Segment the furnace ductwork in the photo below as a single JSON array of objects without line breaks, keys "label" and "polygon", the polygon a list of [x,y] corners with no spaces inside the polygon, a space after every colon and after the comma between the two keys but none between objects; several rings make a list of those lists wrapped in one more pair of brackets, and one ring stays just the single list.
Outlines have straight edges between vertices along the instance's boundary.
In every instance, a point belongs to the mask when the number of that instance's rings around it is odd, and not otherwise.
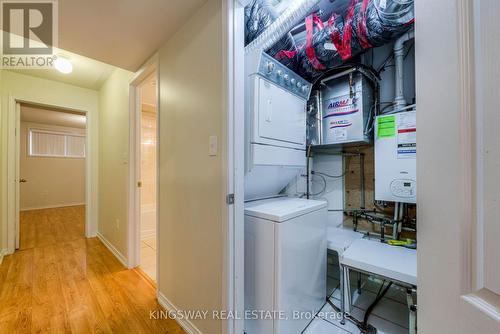
[{"label": "furnace ductwork", "polygon": [[[328,5],[313,13],[305,18],[305,31],[293,34],[289,33],[266,51],[268,53],[305,78],[310,80],[315,79],[328,70],[340,66],[356,56],[371,48],[381,46],[396,39],[412,27],[414,20],[413,0],[340,0],[331,4],[328,0]],[[272,0],[254,0],[246,9],[246,40],[248,44],[276,20],[277,13],[273,12]]]}]

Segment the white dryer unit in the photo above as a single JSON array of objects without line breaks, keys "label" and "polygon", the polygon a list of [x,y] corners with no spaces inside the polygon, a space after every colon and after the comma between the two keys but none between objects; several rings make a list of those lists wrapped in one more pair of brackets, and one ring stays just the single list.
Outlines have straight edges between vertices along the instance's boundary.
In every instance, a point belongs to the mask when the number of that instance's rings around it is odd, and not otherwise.
[{"label": "white dryer unit", "polygon": [[246,74],[247,78],[245,100],[246,107],[245,114],[245,200],[267,197],[278,194],[306,165],[305,147],[306,143],[306,102],[310,93],[311,85],[285,66],[263,52],[256,52],[246,56]]},{"label": "white dryer unit", "polygon": [[[245,334],[300,334],[314,315],[324,305],[326,292],[326,270],[327,248],[326,241],[327,203],[323,201],[289,198],[280,198],[246,203],[245,212],[245,309],[247,316],[245,320]],[[265,311],[274,312],[274,319],[263,319]]]}]

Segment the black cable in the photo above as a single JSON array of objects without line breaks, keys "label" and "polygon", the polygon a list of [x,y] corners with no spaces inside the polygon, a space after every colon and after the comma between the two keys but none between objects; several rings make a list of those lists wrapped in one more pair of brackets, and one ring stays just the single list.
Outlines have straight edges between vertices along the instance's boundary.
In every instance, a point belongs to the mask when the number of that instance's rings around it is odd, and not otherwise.
[{"label": "black cable", "polygon": [[[388,106],[384,107],[380,112],[381,115],[382,113],[382,111],[389,107],[392,107],[394,104],[394,102],[380,102],[379,105],[386,104],[388,104]],[[368,133],[369,133],[374,129],[375,117],[371,117],[371,124],[370,128],[365,132]],[[370,113],[371,115],[376,105],[373,105],[370,110]],[[377,114],[374,116],[378,116]]]},{"label": "black cable", "polygon": [[335,312],[340,313],[341,311],[342,310],[335,305],[334,304],[330,299],[331,298],[327,297],[327,302],[332,308]]},{"label": "black cable", "polygon": [[[327,186],[327,182],[324,176],[320,175],[316,175],[319,176],[323,181],[323,187],[321,191],[317,193],[313,194],[310,195],[312,196],[316,196],[321,194],[325,192]],[[313,176],[317,174],[315,173],[311,173]]]},{"label": "black cable", "polygon": [[368,328],[368,319],[372,312],[375,307],[385,295],[388,291],[391,286],[392,286],[393,282],[389,282],[388,284],[383,291],[382,291],[385,281],[383,281],[376,298],[372,303],[367,309],[364,316],[363,322],[362,325],[364,327],[359,329],[363,330],[367,328]]},{"label": "black cable", "polygon": [[390,104],[390,105],[383,107],[380,112],[380,115],[383,115],[385,110],[389,108],[393,107],[393,104]]},{"label": "black cable", "polygon": [[342,173],[344,174],[338,175],[331,175],[326,173],[314,171],[312,171],[312,174],[316,174],[330,178],[335,178],[333,179],[340,178],[341,178],[346,175],[347,172]]},{"label": "black cable", "polygon": [[312,176],[313,175],[317,175],[324,178],[324,176],[330,178],[336,179],[344,177],[348,172],[348,168],[349,164],[348,161],[345,165],[345,169],[341,175],[333,175],[322,172],[315,171],[311,171]]},{"label": "black cable", "polygon": [[406,53],[407,54],[405,54],[403,59],[406,59],[409,53],[414,46],[414,43],[412,43],[408,49]]},{"label": "black cable", "polygon": [[379,75],[384,70],[386,66],[389,62],[394,57],[394,53],[392,52],[391,52],[382,63],[376,70],[376,73]]}]

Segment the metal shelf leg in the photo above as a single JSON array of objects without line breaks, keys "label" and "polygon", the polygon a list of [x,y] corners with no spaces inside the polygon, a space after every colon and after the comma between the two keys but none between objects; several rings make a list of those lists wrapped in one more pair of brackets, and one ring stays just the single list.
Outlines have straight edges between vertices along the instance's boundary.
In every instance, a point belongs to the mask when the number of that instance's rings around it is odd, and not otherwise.
[{"label": "metal shelf leg", "polygon": [[416,334],[417,330],[416,328],[417,306],[414,302],[413,295],[414,290],[412,289],[407,289],[406,293],[407,295],[407,303],[409,311],[409,334]]}]

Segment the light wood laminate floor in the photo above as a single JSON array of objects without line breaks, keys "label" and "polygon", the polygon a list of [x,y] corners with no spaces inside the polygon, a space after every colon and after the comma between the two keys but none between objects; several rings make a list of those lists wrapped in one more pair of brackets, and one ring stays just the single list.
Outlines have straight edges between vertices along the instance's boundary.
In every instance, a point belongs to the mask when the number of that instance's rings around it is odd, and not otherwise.
[{"label": "light wood laminate floor", "polygon": [[174,334],[185,333],[175,321],[167,319],[157,320],[150,318],[150,311],[161,310],[161,306],[156,301],[154,288],[137,271],[124,268],[105,246],[96,238],[88,239],[84,238],[84,206],[30,211],[21,213],[21,228],[20,249],[13,254],[5,257],[0,267],[0,333],[167,333]]}]

